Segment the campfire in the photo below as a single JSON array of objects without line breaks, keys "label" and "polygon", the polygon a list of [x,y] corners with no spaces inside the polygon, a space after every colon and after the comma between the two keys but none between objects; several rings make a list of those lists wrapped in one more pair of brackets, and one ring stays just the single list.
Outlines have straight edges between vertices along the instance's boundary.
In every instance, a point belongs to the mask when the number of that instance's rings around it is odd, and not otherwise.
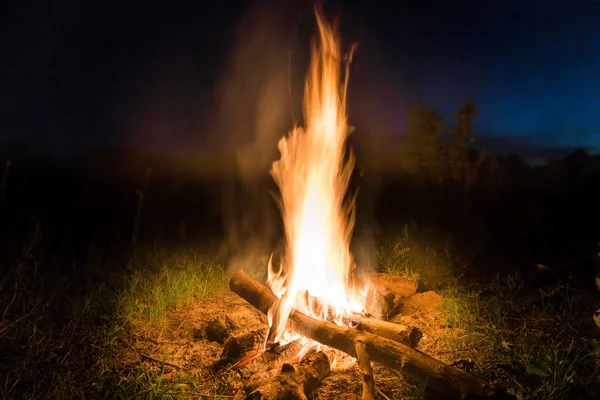
[{"label": "campfire", "polygon": [[304,126],[295,128],[279,141],[280,159],[273,164],[271,173],[280,190],[279,204],[285,228],[286,250],[280,262],[269,261],[267,287],[260,284],[241,271],[235,272],[230,281],[230,289],[267,316],[269,325],[268,331],[261,330],[229,339],[216,366],[237,368],[243,377],[261,376],[252,385],[248,398],[265,399],[288,398],[306,398],[318,383],[331,372],[331,362],[341,355],[351,356],[363,375],[363,399],[374,399],[376,390],[371,361],[399,371],[405,379],[426,383],[428,388],[445,398],[513,398],[501,390],[491,387],[471,374],[445,364],[415,349],[420,337],[419,330],[383,320],[393,307],[384,300],[388,294],[377,281],[375,274],[368,275],[357,270],[349,246],[354,224],[355,201],[348,191],[354,164],[353,155],[346,151],[346,140],[350,132],[346,112],[346,94],[352,50],[344,55],[335,28],[316,10],[318,38],[312,45],[311,60],[304,93]]}]

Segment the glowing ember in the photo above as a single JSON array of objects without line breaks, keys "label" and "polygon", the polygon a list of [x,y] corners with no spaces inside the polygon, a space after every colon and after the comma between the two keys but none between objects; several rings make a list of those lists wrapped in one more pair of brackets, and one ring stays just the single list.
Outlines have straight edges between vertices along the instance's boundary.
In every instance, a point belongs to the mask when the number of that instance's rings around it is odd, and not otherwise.
[{"label": "glowing ember", "polygon": [[348,68],[352,51],[343,63],[340,47],[340,42],[333,28],[316,11],[320,40],[312,46],[311,63],[306,83],[304,98],[305,127],[296,127],[278,143],[282,158],[273,164],[271,173],[281,192],[280,205],[284,223],[287,242],[286,254],[281,266],[274,266],[269,262],[268,284],[275,295],[281,299],[268,314],[271,331],[266,344],[289,342],[293,337],[286,330],[287,320],[292,307],[316,318],[327,319],[341,324],[348,320],[342,315],[362,311],[364,301],[351,279],[354,263],[349,247],[354,222],[355,198],[345,199],[355,159],[344,150],[349,130],[346,113],[346,95]]}]

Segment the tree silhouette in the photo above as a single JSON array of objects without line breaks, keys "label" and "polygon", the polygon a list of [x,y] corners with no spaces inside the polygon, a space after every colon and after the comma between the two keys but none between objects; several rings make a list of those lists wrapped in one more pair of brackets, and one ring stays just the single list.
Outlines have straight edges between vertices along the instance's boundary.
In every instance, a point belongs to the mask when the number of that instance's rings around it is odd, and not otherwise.
[{"label": "tree silhouette", "polygon": [[441,140],[445,125],[441,116],[434,110],[421,103],[417,103],[409,114],[408,123],[408,144],[404,151],[405,153],[403,158],[404,166],[408,171],[424,178],[439,180],[443,179],[445,175],[445,159],[444,150]]},{"label": "tree silhouette", "polygon": [[453,115],[457,122],[456,126],[447,128],[452,138],[448,150],[448,159],[452,178],[462,184],[465,188],[469,188],[476,182],[480,168],[486,159],[485,153],[480,150],[472,149],[471,145],[475,142],[476,138],[473,133],[473,124],[472,119],[479,114],[474,101],[471,100],[464,103],[461,107],[458,112]]}]

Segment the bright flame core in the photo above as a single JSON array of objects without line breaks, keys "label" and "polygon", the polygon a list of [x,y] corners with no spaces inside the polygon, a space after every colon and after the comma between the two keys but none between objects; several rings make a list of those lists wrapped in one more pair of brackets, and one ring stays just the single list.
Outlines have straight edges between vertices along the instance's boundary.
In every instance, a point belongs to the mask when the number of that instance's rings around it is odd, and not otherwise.
[{"label": "bright flame core", "polygon": [[312,46],[310,70],[307,77],[304,96],[305,128],[297,127],[279,141],[280,159],[273,163],[271,173],[281,192],[280,206],[284,223],[287,242],[286,255],[277,273],[269,261],[268,285],[280,300],[269,313],[271,332],[268,339],[271,343],[286,342],[292,338],[285,336],[287,319],[293,308],[319,319],[328,319],[340,323],[343,315],[352,312],[360,312],[364,309],[359,291],[353,286],[351,276],[355,265],[349,247],[355,220],[355,197],[346,198],[350,179],[354,165],[354,155],[345,151],[346,140],[350,131],[347,124],[346,107],[346,95],[348,68],[352,53],[343,62],[339,40],[334,29],[316,12],[320,40]]}]

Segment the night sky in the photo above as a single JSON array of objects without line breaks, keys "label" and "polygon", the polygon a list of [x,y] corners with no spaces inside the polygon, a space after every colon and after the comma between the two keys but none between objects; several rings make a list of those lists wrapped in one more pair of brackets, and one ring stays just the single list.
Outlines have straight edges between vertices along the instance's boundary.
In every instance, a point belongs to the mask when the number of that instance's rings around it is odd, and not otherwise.
[{"label": "night sky", "polygon": [[[23,138],[32,149],[60,154],[71,154],[99,146],[129,146],[145,151],[168,154],[213,152],[239,146],[269,146],[298,119],[297,107],[307,60],[306,53],[314,26],[311,1],[160,2],[116,1],[85,2],[76,0],[34,1],[3,2],[0,11],[0,86],[1,140]],[[350,77],[349,120],[367,140],[387,149],[404,134],[408,110],[417,100],[425,102],[449,118],[464,100],[475,99],[481,114],[476,121],[476,131],[494,150],[529,151],[533,148],[584,147],[593,152],[600,147],[600,3],[594,0],[501,0],[478,1],[425,0],[406,2],[325,2],[327,11],[339,14],[345,43],[359,42]]]}]

